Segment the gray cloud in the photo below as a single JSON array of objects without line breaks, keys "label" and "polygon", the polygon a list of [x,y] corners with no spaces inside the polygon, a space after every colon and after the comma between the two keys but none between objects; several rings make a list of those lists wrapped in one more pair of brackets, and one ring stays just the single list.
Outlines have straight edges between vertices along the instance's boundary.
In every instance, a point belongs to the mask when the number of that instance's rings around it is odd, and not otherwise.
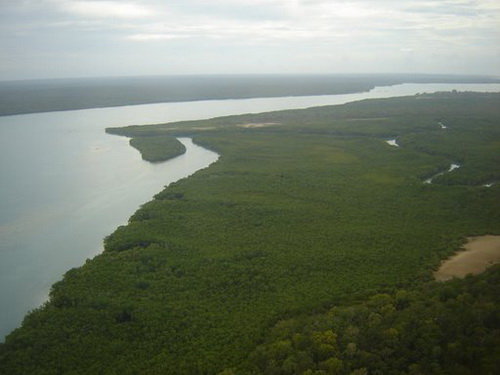
[{"label": "gray cloud", "polygon": [[500,75],[500,3],[495,0],[410,0],[406,1],[388,0],[375,1],[359,0],[187,0],[183,1],[137,0],[40,0],[4,1],[0,6],[0,79],[70,76],[203,73],[346,72],[390,72],[467,73]]}]

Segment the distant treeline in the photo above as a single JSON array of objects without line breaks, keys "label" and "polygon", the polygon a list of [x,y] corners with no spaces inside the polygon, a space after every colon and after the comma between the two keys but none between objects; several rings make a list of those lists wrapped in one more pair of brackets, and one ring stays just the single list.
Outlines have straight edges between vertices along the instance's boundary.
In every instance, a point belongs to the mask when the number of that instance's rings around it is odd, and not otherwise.
[{"label": "distant treeline", "polygon": [[404,83],[498,83],[500,80],[491,77],[473,76],[389,74],[344,74],[342,75],[215,75],[167,76],[64,79],[13,81],[0,82],[0,116],[27,113],[57,111],[154,103],[192,101],[218,99],[232,99],[266,97],[323,95],[343,94],[368,91],[376,86],[386,86]]}]

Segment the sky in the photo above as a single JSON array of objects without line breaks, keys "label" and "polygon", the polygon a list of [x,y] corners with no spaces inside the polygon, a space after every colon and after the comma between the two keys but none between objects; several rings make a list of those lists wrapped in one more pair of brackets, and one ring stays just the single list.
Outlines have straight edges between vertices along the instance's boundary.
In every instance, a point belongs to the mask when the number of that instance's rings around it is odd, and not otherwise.
[{"label": "sky", "polygon": [[0,80],[141,75],[296,73],[316,74],[331,73],[425,73],[472,74],[500,76],[500,0],[110,0],[0,0]]}]

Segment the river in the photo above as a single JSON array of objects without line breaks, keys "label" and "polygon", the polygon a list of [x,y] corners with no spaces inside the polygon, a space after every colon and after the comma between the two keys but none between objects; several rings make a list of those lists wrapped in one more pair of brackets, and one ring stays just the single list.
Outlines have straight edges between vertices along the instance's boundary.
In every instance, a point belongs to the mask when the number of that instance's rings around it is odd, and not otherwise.
[{"label": "river", "polygon": [[455,90],[500,92],[500,84],[404,84],[388,87],[379,87],[367,93],[321,96],[201,101],[193,102],[154,104],[31,114],[0,117],[0,266],[0,339],[20,324],[24,315],[47,299],[50,288],[68,269],[79,266],[102,251],[102,239],[120,225],[124,224],[140,205],[149,200],[166,185],[209,165],[218,158],[216,154],[195,145],[188,139],[182,139],[188,150],[186,154],[164,163],[152,164],[143,161],[138,152],[129,146],[126,138],[107,135],[103,130],[108,127],[201,119],[219,116],[344,103],[362,99],[412,95],[418,93]]}]

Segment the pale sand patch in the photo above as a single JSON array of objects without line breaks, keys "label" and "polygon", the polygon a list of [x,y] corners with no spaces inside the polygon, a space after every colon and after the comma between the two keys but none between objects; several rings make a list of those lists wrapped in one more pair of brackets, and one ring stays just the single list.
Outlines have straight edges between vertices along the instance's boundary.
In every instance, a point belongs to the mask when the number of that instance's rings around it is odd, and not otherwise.
[{"label": "pale sand patch", "polygon": [[239,124],[236,126],[243,128],[259,128],[278,125],[280,124],[278,123],[268,122],[270,123],[253,123]]},{"label": "pale sand patch", "polygon": [[492,265],[500,262],[500,236],[487,235],[478,237],[469,237],[467,244],[464,245],[464,249],[458,253],[444,261],[441,265],[438,271],[434,272],[434,276],[437,281],[446,281],[455,277],[462,278],[469,274],[477,274],[482,272]]}]

